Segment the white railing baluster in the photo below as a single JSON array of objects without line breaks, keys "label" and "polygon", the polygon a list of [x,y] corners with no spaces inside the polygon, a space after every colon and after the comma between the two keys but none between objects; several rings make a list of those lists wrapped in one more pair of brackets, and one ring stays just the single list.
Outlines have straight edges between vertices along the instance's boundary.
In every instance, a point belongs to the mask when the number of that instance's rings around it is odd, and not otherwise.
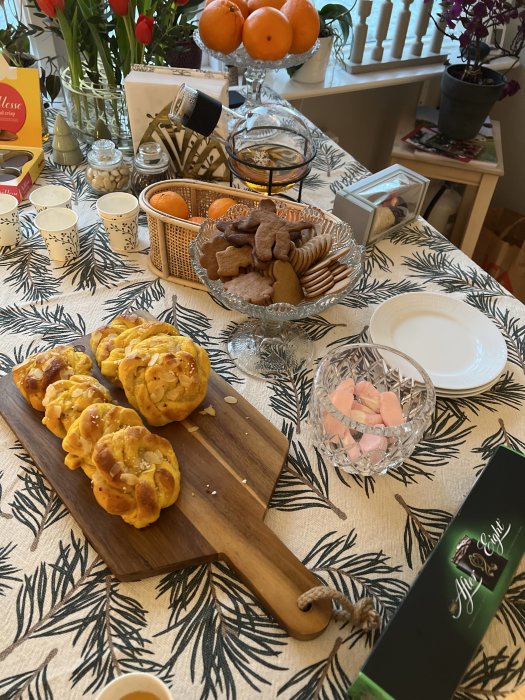
[{"label": "white railing baluster", "polygon": [[354,29],[354,41],[352,49],[351,60],[354,63],[358,64],[362,62],[368,29],[368,26],[366,21],[371,12],[372,6],[372,0],[360,0],[358,10],[359,18],[359,22]]},{"label": "white railing baluster", "polygon": [[384,49],[383,47],[383,43],[387,36],[392,12],[392,0],[383,0],[381,7],[376,30],[376,44],[372,51],[371,58],[376,61],[382,61]]},{"label": "white railing baluster", "polygon": [[414,0],[403,0],[404,9],[400,12],[396,29],[394,40],[392,46],[391,55],[395,58],[401,58],[403,53],[406,37],[411,15],[410,6]]},{"label": "white railing baluster", "polygon": [[433,0],[428,0],[422,4],[417,21],[415,32],[416,38],[411,49],[411,54],[415,56],[421,56],[423,48],[423,41],[428,29],[430,19],[430,15],[433,5]]},{"label": "white railing baluster", "polygon": [[432,53],[439,54],[441,51],[444,35],[440,29],[444,30],[446,25],[443,19],[438,21],[438,26],[434,27],[434,29],[430,45],[430,50]]}]

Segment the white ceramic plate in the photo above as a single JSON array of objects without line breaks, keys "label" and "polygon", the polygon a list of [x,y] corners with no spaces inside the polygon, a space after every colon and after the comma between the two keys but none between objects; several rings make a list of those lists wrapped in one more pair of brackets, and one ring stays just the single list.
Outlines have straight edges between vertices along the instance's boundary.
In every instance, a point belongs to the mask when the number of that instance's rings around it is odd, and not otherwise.
[{"label": "white ceramic plate", "polygon": [[422,365],[429,375],[437,389],[457,391],[484,388],[501,374],[507,359],[507,351],[505,341],[495,325],[480,312],[462,301],[447,295],[423,292],[401,294],[382,303],[373,313],[370,323],[370,335],[374,343],[386,345],[406,353]]}]

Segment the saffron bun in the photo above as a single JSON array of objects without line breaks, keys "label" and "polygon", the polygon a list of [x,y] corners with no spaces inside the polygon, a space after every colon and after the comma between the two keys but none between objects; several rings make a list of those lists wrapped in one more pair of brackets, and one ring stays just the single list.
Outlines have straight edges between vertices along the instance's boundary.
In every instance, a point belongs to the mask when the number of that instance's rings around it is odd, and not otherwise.
[{"label": "saffron bun", "polygon": [[137,343],[131,352],[119,362],[119,378],[129,403],[140,412],[151,425],[160,426],[170,422],[184,420],[205,398],[211,368],[209,358],[205,350],[186,336],[157,335]]},{"label": "saffron bun", "polygon": [[134,426],[143,426],[142,420],[135,410],[108,403],[94,403],[84,409],[77,419],[70,426],[65,437],[62,442],[62,447],[67,454],[64,461],[66,466],[72,470],[81,467],[86,474],[91,479],[95,468],[92,456],[97,441],[107,434],[120,430],[125,427]]},{"label": "saffron bun", "polygon": [[125,522],[137,528],[146,527],[157,520],[162,510],[175,502],[180,492],[180,474],[178,461],[170,442],[164,438],[152,433],[146,427],[132,426],[110,433],[99,439],[93,451],[93,460],[95,468],[92,478],[93,493],[99,505],[110,514],[121,516]]},{"label": "saffron bun", "polygon": [[136,344],[143,340],[160,334],[171,335],[178,335],[178,330],[172,325],[168,323],[156,321],[147,321],[142,324],[128,329],[113,338],[112,337],[110,351],[106,358],[102,360],[99,365],[102,375],[117,386],[122,386],[119,377],[119,365],[122,359],[128,354],[132,352]]},{"label": "saffron bun", "polygon": [[69,379],[58,380],[48,386],[42,403],[45,410],[45,415],[42,422],[53,434],[60,438],[64,438],[69,428],[80,415],[85,408],[94,403],[111,403],[112,397],[108,390],[92,375],[72,375]]},{"label": "saffron bun", "polygon": [[107,358],[113,346],[114,339],[123,332],[129,329],[145,323],[146,319],[135,314],[123,314],[116,317],[108,324],[100,327],[91,333],[90,338],[90,346],[97,362],[100,366],[101,361]]},{"label": "saffron bun", "polygon": [[44,411],[43,401],[47,388],[53,383],[60,380],[67,379],[73,375],[88,374],[92,366],[92,362],[88,355],[69,346],[59,345],[49,350],[31,355],[21,363],[12,368],[13,381],[21,393],[35,410]]}]

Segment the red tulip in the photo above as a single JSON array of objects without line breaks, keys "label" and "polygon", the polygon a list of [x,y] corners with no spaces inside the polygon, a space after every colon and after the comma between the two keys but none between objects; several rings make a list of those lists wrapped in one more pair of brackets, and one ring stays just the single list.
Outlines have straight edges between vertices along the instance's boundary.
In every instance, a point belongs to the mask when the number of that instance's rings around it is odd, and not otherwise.
[{"label": "red tulip", "polygon": [[141,14],[138,18],[135,28],[135,36],[138,42],[147,45],[151,43],[153,36],[153,28],[154,22],[153,18]]},{"label": "red tulip", "polygon": [[128,14],[129,6],[129,0],[109,0],[109,4],[112,11],[116,14],[120,16],[125,16]]},{"label": "red tulip", "polygon": [[176,0],[176,4],[179,6],[183,6],[187,5],[190,0]]},{"label": "red tulip", "polygon": [[64,9],[65,0],[36,0],[38,6],[40,10],[50,18],[55,18],[57,10],[63,11]]}]

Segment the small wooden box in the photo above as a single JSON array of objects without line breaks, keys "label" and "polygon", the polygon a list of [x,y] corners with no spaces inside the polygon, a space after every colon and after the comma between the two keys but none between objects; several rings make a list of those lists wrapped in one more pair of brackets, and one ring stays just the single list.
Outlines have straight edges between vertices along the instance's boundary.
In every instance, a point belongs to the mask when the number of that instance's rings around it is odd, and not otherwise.
[{"label": "small wooden box", "polygon": [[412,221],[419,215],[429,182],[428,179],[409,169],[399,165],[393,165],[383,170],[339,191],[335,198],[333,214],[351,225],[357,242],[363,245],[373,242]]}]

